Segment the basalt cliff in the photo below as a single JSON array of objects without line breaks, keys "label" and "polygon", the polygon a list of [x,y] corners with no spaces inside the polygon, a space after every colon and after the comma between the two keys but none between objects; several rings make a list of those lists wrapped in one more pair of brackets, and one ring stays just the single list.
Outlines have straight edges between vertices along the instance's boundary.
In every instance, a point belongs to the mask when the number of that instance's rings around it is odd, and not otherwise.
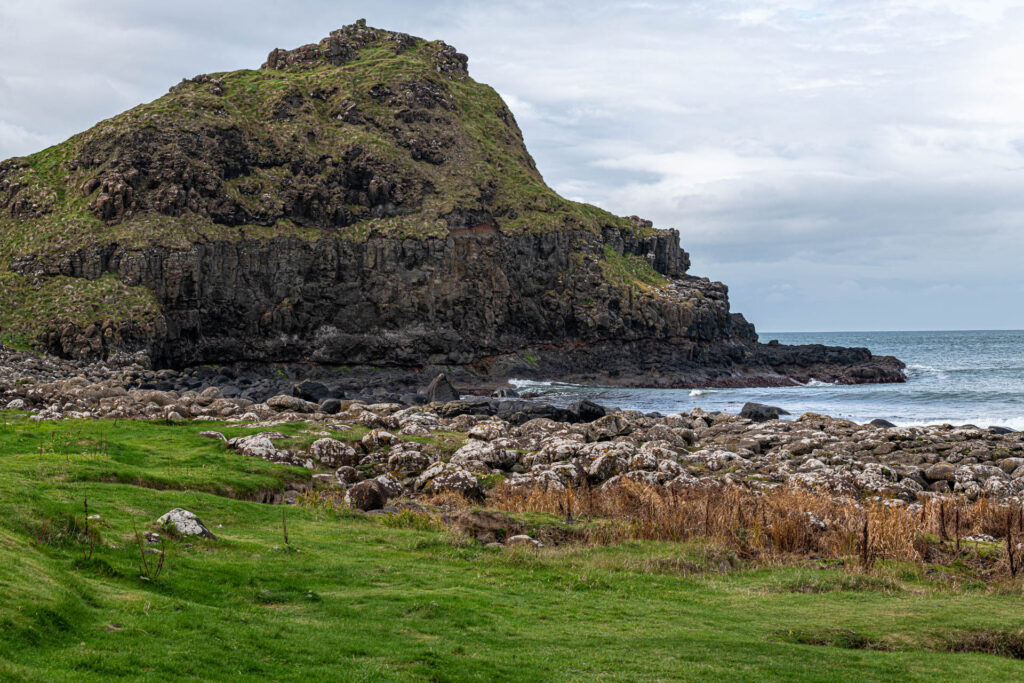
[{"label": "basalt cliff", "polygon": [[309,363],[323,367],[413,373],[442,366],[464,381],[524,377],[656,386],[766,385],[813,379],[846,383],[903,381],[902,362],[861,349],[760,344],[752,325],[730,310],[726,286],[692,275],[677,232],[564,199],[547,187],[526,149],[512,113],[494,90],[469,78],[466,57],[450,46],[355,23],[310,46],[271,52],[261,69],[196,76],[173,87],[169,93],[37,154],[0,162],[0,342],[76,359],[144,357],[158,367],[228,364]]}]

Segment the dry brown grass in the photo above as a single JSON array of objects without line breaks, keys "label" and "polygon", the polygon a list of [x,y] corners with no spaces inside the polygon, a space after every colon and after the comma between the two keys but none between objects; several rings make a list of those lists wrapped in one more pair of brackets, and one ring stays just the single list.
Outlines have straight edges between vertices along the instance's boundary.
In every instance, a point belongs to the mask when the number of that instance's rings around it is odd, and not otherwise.
[{"label": "dry brown grass", "polygon": [[[929,500],[914,508],[880,500],[858,501],[825,495],[798,488],[782,488],[762,493],[739,488],[667,488],[626,481],[611,490],[587,488],[563,491],[524,490],[501,486],[489,494],[487,506],[512,513],[545,512],[564,518],[586,521],[586,542],[603,545],[632,540],[684,541],[707,538],[734,550],[741,558],[789,562],[795,559],[830,559],[866,569],[881,559],[921,563],[949,563],[963,556],[994,578],[1018,574],[1024,551],[1016,548],[1024,536],[1024,512],[1019,506],[985,499],[972,502],[950,498]],[[964,541],[973,534],[986,534],[998,540],[998,544]]]},{"label": "dry brown grass", "polygon": [[[546,513],[572,523],[530,521],[516,526],[516,533],[529,532],[548,545],[610,545],[637,540],[679,542],[706,541],[742,560],[765,564],[789,564],[828,559],[850,569],[869,570],[879,561],[893,560],[924,565],[949,565],[956,562],[969,566],[973,576],[1016,593],[1020,589],[1019,578],[1024,561],[1024,509],[1019,505],[982,498],[974,502],[955,498],[935,498],[911,507],[879,499],[861,501],[822,494],[800,488],[782,488],[761,492],[735,487],[670,488],[625,481],[613,489],[584,488],[555,491],[499,486],[489,492],[483,507],[515,515]],[[419,500],[429,508],[436,526],[453,515],[439,513],[482,506],[455,493],[443,493]],[[349,511],[340,491],[309,491],[299,495],[300,506],[325,511]],[[978,533],[993,537],[996,543],[965,540]]]}]

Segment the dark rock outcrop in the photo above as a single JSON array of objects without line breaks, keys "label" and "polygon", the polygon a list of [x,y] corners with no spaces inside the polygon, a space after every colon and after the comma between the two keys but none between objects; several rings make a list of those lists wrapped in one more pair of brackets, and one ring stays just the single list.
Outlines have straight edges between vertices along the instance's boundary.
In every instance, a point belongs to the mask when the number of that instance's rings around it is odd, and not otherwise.
[{"label": "dark rock outcrop", "polygon": [[[457,385],[517,377],[658,386],[782,384],[813,379],[843,383],[903,381],[902,362],[860,349],[759,344],[753,325],[730,310],[726,285],[686,274],[691,263],[674,230],[659,230],[636,216],[623,218],[560,198],[543,183],[510,112],[494,91],[468,78],[466,57],[450,46],[355,23],[314,44],[271,52],[260,71],[198,76],[175,86],[167,96],[94,127],[34,161],[54,169],[46,183],[36,182],[26,159],[0,163],[0,238],[0,265],[25,284],[61,277],[82,283],[75,317],[21,324],[38,331],[37,343],[52,354],[81,359],[144,352],[155,367],[180,367],[204,364],[312,364],[385,373],[407,388],[422,388],[423,380],[443,368]],[[85,285],[103,279],[147,295],[159,312],[147,321],[102,318]],[[334,395],[313,381],[290,389],[295,396],[316,403]],[[23,307],[35,284],[0,297],[0,309]],[[70,197],[88,207],[88,220],[61,220]],[[453,400],[459,395],[450,384],[427,390],[426,400]],[[392,71],[381,70],[378,60],[392,58]],[[52,244],[41,237],[60,231]]]},{"label": "dark rock outcrop", "polygon": [[761,422],[779,419],[781,415],[789,415],[789,412],[781,408],[753,402],[746,402],[738,415],[743,418],[749,419],[755,422]]},{"label": "dark rock outcrop", "polygon": [[442,373],[433,379],[423,392],[426,398],[430,402],[446,402],[459,400],[460,396],[457,390],[451,384],[445,374]]}]

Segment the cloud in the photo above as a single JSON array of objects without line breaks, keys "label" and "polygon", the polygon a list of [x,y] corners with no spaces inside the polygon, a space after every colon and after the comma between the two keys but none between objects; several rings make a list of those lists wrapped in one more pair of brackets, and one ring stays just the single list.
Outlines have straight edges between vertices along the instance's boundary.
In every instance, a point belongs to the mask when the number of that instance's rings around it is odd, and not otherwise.
[{"label": "cloud", "polygon": [[681,232],[697,273],[728,281],[735,307],[766,329],[1024,327],[1024,314],[1001,303],[1007,292],[1024,292],[1024,270],[1017,266],[1024,239],[1024,78],[1020,71],[1024,12],[1017,2],[949,0],[806,0],[552,3],[533,0],[481,3],[473,0],[273,3],[268,0],[159,3],[8,0],[0,8],[0,157],[31,152],[136,104],[157,97],[184,75],[259,66],[269,49],[315,41],[336,27],[365,16],[370,24],[446,40],[470,55],[471,75],[494,86],[511,105],[544,178],[561,193],[624,214],[640,214]]}]

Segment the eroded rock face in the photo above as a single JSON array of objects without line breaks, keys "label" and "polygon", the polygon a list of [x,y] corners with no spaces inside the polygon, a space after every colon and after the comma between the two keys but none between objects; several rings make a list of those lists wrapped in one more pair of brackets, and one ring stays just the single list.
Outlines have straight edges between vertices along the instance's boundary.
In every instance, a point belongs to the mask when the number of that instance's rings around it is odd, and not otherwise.
[{"label": "eroded rock face", "polygon": [[[429,365],[488,379],[518,377],[658,386],[786,384],[790,378],[845,382],[902,381],[902,364],[858,349],[758,345],[752,324],[730,310],[726,285],[686,274],[691,263],[674,230],[659,230],[638,217],[621,218],[559,198],[543,183],[510,111],[493,91],[468,79],[466,57],[450,46],[355,23],[314,44],[271,52],[260,72],[200,76],[179,83],[160,101],[100,124],[67,143],[54,186],[37,182],[24,159],[0,163],[0,235],[18,235],[24,219],[59,215],[60,202],[82,201],[113,237],[100,242],[90,228],[61,224],[61,251],[6,252],[0,239],[0,265],[31,281],[59,276],[92,281],[113,273],[122,285],[152,294],[154,314],[143,326],[132,319],[52,323],[39,335],[42,347],[64,357],[93,359],[143,350],[158,368],[239,362],[293,362],[417,371]],[[378,61],[393,57],[401,75],[390,79]],[[281,398],[275,406],[281,411],[314,411]],[[459,393],[441,385],[432,400],[453,400]],[[295,400],[321,401],[325,395],[301,390]],[[597,418],[580,405],[578,419]]]},{"label": "eroded rock face", "polygon": [[[478,360],[488,359],[485,376],[584,379],[650,386],[773,384],[789,383],[788,377],[845,382],[902,380],[899,361],[874,357],[865,349],[771,346],[750,341],[730,310],[724,285],[682,275],[687,263],[674,230],[643,240],[608,230],[603,238],[586,232],[507,235],[494,231],[481,233],[453,233],[445,239],[373,239],[363,242],[328,239],[312,242],[288,239],[196,245],[188,250],[96,248],[74,254],[59,262],[23,266],[26,271],[91,278],[114,271],[129,284],[151,288],[161,303],[164,315],[148,345],[157,364],[183,365],[246,359],[311,360],[327,364],[402,367],[430,364],[469,367],[479,375]],[[652,260],[672,281],[654,294],[625,296],[605,282],[598,259],[609,242]],[[54,336],[51,349],[64,355],[75,344],[76,330]],[[542,296],[544,292],[569,290],[578,294],[567,298]],[[862,377],[867,367],[876,369],[873,378]],[[574,261],[574,254],[589,254],[589,260]]]}]

